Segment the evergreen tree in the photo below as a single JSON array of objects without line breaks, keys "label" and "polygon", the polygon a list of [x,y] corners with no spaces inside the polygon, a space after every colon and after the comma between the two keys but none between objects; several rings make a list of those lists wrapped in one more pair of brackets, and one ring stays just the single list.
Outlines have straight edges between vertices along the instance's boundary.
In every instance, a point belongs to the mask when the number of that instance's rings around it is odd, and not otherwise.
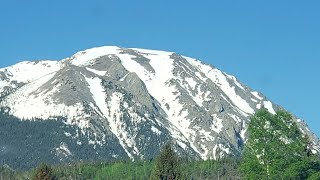
[{"label": "evergreen tree", "polygon": [[170,145],[171,144],[166,144],[163,148],[160,153],[156,159],[153,171],[152,171],[150,179],[155,180],[159,180],[159,179],[163,180],[180,179],[181,177],[180,167],[179,165],[178,158],[175,153],[172,149]]},{"label": "evergreen tree", "polygon": [[[248,128],[249,138],[246,144],[243,156],[243,161],[241,165],[241,169],[246,179],[284,179],[286,174],[285,173],[290,165],[306,160],[309,154],[307,146],[308,142],[307,138],[304,137],[289,113],[282,111],[277,112],[275,115],[269,113],[267,109],[261,109],[252,117]],[[291,175],[293,170],[299,171],[299,168],[291,167]],[[304,168],[300,168],[301,171]],[[299,174],[300,172],[294,172]]]},{"label": "evergreen tree", "polygon": [[41,164],[37,169],[35,175],[33,179],[36,180],[54,180],[56,179],[55,175],[54,175],[52,170],[49,166],[45,164]]},{"label": "evergreen tree", "polygon": [[309,157],[305,157],[304,159],[291,164],[289,166],[284,173],[284,178],[290,180],[313,179],[315,179],[315,177],[318,177],[318,180],[320,179],[320,160],[312,156]]}]

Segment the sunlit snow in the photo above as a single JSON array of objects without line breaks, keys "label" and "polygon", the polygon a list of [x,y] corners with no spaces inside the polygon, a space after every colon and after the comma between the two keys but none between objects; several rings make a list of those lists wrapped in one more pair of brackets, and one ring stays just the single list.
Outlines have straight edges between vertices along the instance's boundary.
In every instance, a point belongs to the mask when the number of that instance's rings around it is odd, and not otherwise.
[{"label": "sunlit snow", "polygon": [[264,101],[263,103],[265,108],[271,113],[274,114],[276,114],[275,110],[274,110],[271,102],[269,101]]},{"label": "sunlit snow", "polygon": [[108,54],[117,54],[120,48],[116,46],[101,46],[103,47],[98,47],[89,49],[76,53],[72,58],[72,59],[71,63],[77,66],[86,66],[92,64],[94,59],[95,59]]}]

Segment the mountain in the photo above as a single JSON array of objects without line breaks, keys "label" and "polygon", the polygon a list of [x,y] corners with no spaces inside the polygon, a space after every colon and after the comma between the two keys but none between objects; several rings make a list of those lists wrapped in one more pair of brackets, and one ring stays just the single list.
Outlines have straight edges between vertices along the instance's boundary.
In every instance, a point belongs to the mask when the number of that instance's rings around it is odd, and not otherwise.
[{"label": "mountain", "polygon": [[[129,159],[152,159],[159,151],[160,147],[167,142],[171,142],[175,150],[180,156],[196,159],[216,159],[226,156],[240,154],[247,136],[246,131],[250,116],[264,106],[271,113],[284,109],[269,100],[262,94],[251,89],[232,76],[198,60],[170,52],[132,48],[124,48],[112,46],[105,46],[85,50],[77,53],[70,57],[59,61],[26,61],[0,70],[0,155],[1,163],[16,168],[30,168],[43,161],[54,163],[77,161]],[[308,135],[312,143],[310,147],[314,153],[320,152],[320,144],[319,140],[302,120],[295,118],[302,132]]]}]

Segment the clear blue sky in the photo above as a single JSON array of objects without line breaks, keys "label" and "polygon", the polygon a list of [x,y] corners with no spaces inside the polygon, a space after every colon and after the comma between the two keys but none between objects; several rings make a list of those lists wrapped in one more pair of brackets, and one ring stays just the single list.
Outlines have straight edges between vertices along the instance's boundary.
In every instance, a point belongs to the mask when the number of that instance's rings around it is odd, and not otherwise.
[{"label": "clear blue sky", "polygon": [[319,108],[320,96],[320,1],[316,0],[303,1],[299,0],[249,0],[234,1],[228,0],[204,0],[198,1],[192,0],[121,0],[116,1],[100,0],[56,0],[52,1],[44,0],[31,0],[27,1],[19,0],[1,0],[0,5],[0,67],[11,65],[23,60],[42,59],[52,59],[57,60],[67,57],[80,50],[92,47],[106,45],[116,45],[126,47],[135,47],[173,51],[200,59],[238,77],[241,81],[254,89],[259,90],[272,100],[305,120],[316,134],[320,137],[320,112]]}]

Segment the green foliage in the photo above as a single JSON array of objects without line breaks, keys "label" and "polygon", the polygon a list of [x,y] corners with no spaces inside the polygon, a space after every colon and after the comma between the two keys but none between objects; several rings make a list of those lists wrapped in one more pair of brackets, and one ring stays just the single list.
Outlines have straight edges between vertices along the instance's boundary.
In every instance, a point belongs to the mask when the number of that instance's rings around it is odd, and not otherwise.
[{"label": "green foliage", "polygon": [[13,170],[6,166],[2,166],[1,168],[0,166],[0,180],[5,179],[9,180],[10,179],[14,179],[15,172]]},{"label": "green foliage", "polygon": [[274,115],[268,112],[267,109],[260,109],[251,119],[248,130],[249,135],[249,139],[246,144],[243,156],[243,161],[241,164],[241,170],[246,180],[247,179],[305,179],[314,173],[317,168],[317,161],[312,161],[308,156],[310,153],[307,148],[308,140],[303,136],[295,122],[292,120],[292,116],[288,113],[283,111],[279,111]]},{"label": "green foliage", "polygon": [[35,180],[55,180],[56,178],[52,170],[49,166],[45,164],[41,164],[37,169],[35,174],[33,178]]},{"label": "green foliage", "polygon": [[150,179],[154,180],[161,179],[180,179],[181,177],[180,167],[179,165],[178,158],[175,153],[172,149],[170,145],[171,144],[166,144],[162,150],[161,151],[159,155],[156,159],[154,168],[150,177]]},{"label": "green foliage", "polygon": [[181,169],[182,179],[218,179],[222,180],[227,179],[237,180],[241,179],[240,173],[238,172],[239,160],[235,158],[225,158],[219,161],[213,160],[199,161],[183,162],[181,165]]},{"label": "green foliage", "polygon": [[289,166],[284,173],[284,178],[290,180],[294,180],[307,179],[312,177],[312,175],[314,179],[316,176],[317,175],[313,175],[320,172],[320,160],[313,157],[306,157],[302,160],[291,164]]},{"label": "green foliage", "polygon": [[[111,162],[79,163],[69,164],[63,165],[51,166],[52,172],[54,172],[56,179],[63,180],[79,180],[94,179],[98,180],[103,179],[127,179],[134,180],[149,179],[155,166],[155,162],[150,160],[146,161],[123,161]],[[180,179],[200,180],[204,179],[237,180],[242,179],[238,171],[239,161],[234,158],[227,158],[219,161],[211,160],[202,161],[204,160],[197,161],[179,160],[180,166],[180,172],[181,174]],[[8,180],[15,179],[23,180],[32,179],[35,175],[39,168],[36,169],[22,172],[18,172],[8,169],[4,170],[0,177],[0,179],[4,179]]]},{"label": "green foliage", "polygon": [[153,164],[153,163],[149,161],[140,161],[134,162],[129,161],[125,162],[116,162],[111,165],[104,167],[97,171],[97,172],[94,179],[125,179],[123,180],[128,179],[148,179],[149,176],[150,178],[150,174]]},{"label": "green foliage", "polygon": [[309,180],[320,180],[320,171],[317,172],[311,175],[308,179]]},{"label": "green foliage", "polygon": [[97,171],[102,167],[101,163],[92,164],[90,163],[75,163],[77,164],[69,165],[62,165],[53,167],[53,168],[57,174],[57,178],[60,180],[64,180],[75,179],[79,180],[86,179],[92,179],[94,178]]}]

